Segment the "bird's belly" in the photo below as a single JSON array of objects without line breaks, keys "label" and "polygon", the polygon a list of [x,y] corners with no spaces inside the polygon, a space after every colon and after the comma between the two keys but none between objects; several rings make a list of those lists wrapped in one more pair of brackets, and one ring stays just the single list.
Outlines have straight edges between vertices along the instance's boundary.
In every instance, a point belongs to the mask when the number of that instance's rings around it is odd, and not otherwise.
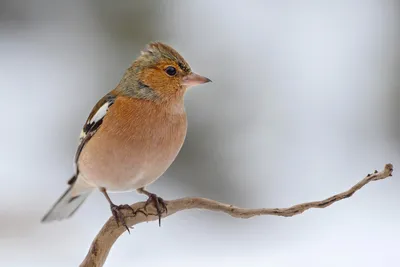
[{"label": "bird's belly", "polygon": [[168,140],[164,138],[158,139],[153,139],[147,142],[142,140],[128,140],[123,144],[117,145],[112,142],[108,143],[104,143],[101,134],[92,138],[85,147],[80,156],[78,161],[79,171],[85,179],[86,183],[94,187],[103,187],[110,191],[131,191],[145,186],[152,183],[164,173],[172,163],[176,157],[182,145],[184,139],[184,135],[180,136],[176,141],[176,134],[173,140]]},{"label": "bird's belly", "polygon": [[119,192],[130,191],[146,186],[152,183],[156,180],[161,176],[163,172],[156,173],[153,171],[146,170],[146,169],[133,168],[122,173],[117,170],[113,170],[113,173],[110,173],[111,176],[106,175],[97,173],[97,175],[89,175],[89,181],[97,187],[102,187],[107,189],[107,191],[115,192]]},{"label": "bird's belly", "polygon": [[[148,159],[147,157],[133,153],[124,156],[124,158],[110,154],[106,155],[92,154],[82,154],[79,166],[80,171],[85,178],[86,182],[95,187],[103,187],[110,191],[131,191],[143,187],[152,183],[160,177],[167,169],[171,165],[177,154],[178,150],[168,153],[162,152],[163,156],[154,154],[152,159]],[[107,164],[104,162],[119,162],[115,164]]]}]

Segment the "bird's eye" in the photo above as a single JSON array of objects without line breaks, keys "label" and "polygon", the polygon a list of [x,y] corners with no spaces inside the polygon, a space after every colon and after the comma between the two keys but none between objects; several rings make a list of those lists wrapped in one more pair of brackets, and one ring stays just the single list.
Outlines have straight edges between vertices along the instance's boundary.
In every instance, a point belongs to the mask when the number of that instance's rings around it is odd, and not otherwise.
[{"label": "bird's eye", "polygon": [[172,67],[173,66],[168,66],[165,70],[166,73],[170,76],[174,76],[176,73],[176,68]]}]

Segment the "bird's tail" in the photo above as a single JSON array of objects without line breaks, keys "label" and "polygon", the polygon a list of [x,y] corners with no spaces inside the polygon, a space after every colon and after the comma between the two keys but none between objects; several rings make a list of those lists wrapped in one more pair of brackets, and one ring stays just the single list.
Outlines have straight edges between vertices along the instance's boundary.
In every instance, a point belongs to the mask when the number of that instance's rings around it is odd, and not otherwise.
[{"label": "bird's tail", "polygon": [[89,195],[92,192],[84,192],[76,196],[72,196],[72,188],[76,180],[75,176],[70,179],[69,185],[70,184],[69,188],[66,191],[56,202],[46,215],[42,218],[41,222],[50,222],[56,220],[61,220],[66,219],[72,216],[75,212],[81,205]]}]

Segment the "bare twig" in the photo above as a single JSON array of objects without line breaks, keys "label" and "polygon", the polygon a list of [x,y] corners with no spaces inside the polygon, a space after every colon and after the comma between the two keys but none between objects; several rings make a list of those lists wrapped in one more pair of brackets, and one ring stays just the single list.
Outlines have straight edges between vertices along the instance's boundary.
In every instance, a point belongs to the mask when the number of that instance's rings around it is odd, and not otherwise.
[{"label": "bare twig", "polygon": [[[365,178],[346,191],[323,200],[300,204],[287,208],[275,208],[269,209],[265,208],[255,209],[245,209],[222,203],[213,200],[202,198],[183,198],[175,200],[167,201],[168,214],[164,214],[163,217],[169,216],[177,212],[190,209],[201,209],[213,211],[223,212],[233,217],[240,218],[249,218],[262,215],[271,215],[289,217],[302,213],[311,208],[324,208],[340,200],[351,197],[354,193],[370,182],[387,178],[392,175],[393,168],[392,164],[387,164],[381,172],[376,171],[372,174],[368,174]],[[126,229],[122,226],[118,227],[112,216],[105,224],[92,243],[89,251],[84,260],[80,266],[83,267],[103,266],[110,250],[114,243],[118,238]],[[150,206],[147,216],[140,212],[134,217],[127,218],[127,225],[132,226],[144,222],[158,220],[154,207]],[[144,207],[144,202],[139,202],[130,206],[135,210],[140,210]]]}]

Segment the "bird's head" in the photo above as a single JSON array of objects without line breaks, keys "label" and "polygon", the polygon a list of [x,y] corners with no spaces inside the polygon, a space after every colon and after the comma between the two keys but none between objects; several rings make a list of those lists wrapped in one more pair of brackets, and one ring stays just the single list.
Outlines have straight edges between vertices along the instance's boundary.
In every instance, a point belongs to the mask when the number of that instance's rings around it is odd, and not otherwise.
[{"label": "bird's head", "polygon": [[158,42],[154,42],[147,45],[141,54],[127,71],[123,80],[131,85],[124,87],[136,96],[145,96],[142,98],[149,98],[153,97],[166,98],[174,96],[183,96],[187,88],[212,81],[210,79],[192,72],[190,66],[178,52],[168,45]]}]

